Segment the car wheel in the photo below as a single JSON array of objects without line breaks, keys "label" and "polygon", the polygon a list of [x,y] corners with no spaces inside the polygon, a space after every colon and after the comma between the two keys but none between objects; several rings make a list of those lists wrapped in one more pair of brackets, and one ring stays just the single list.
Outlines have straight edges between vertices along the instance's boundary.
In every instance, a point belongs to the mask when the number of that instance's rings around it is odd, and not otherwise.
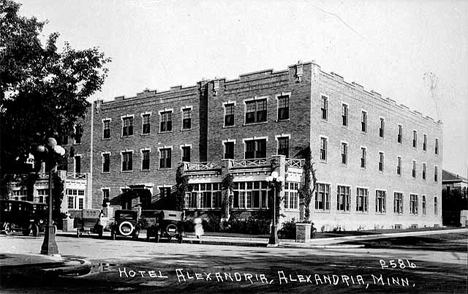
[{"label": "car wheel", "polygon": [[4,228],[6,235],[10,235],[12,232],[11,224],[9,223],[5,223],[4,226]]},{"label": "car wheel", "polygon": [[39,229],[38,225],[34,224],[32,226],[32,235],[35,237],[37,237],[39,233]]},{"label": "car wheel", "polygon": [[27,227],[23,229],[22,234],[23,232],[23,236],[29,236],[31,232],[31,225],[28,225]]}]

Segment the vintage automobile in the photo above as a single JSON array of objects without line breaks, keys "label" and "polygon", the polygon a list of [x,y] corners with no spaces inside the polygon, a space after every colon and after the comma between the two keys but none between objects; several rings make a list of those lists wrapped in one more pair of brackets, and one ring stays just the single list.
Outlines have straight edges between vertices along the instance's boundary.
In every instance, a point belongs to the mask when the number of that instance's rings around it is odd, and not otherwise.
[{"label": "vintage automobile", "polygon": [[81,217],[77,225],[77,237],[79,238],[82,234],[87,233],[88,235],[91,233],[96,233],[100,237],[102,237],[105,225],[103,221],[102,215],[102,211],[99,209],[83,209],[81,212]]},{"label": "vintage automobile", "polygon": [[138,239],[140,231],[139,215],[139,211],[133,210],[116,210],[115,212],[114,221],[111,226],[111,236],[114,241],[117,235],[126,236],[124,237],[132,236],[134,240]]},{"label": "vintage automobile", "polygon": [[[182,211],[166,210],[161,210],[157,211],[142,211],[142,220],[146,220],[145,225],[147,232],[147,241],[150,241],[150,237],[154,237],[156,242],[159,242],[161,238],[167,238],[170,242],[172,238],[177,238],[178,242],[182,244],[184,231],[183,226],[184,213]],[[154,217],[154,221],[152,220]]]},{"label": "vintage automobile", "polygon": [[45,231],[48,219],[47,205],[45,203],[14,200],[0,200],[0,228],[8,235],[15,231],[21,231],[25,237],[31,234],[36,237],[41,232]]}]

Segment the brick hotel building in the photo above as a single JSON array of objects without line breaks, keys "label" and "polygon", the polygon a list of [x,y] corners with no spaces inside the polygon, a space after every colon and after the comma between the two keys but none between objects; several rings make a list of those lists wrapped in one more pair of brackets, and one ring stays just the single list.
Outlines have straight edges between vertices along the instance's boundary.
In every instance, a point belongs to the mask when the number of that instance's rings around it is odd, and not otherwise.
[{"label": "brick hotel building", "polygon": [[[70,173],[89,172],[92,193],[84,193],[84,207],[99,208],[106,198],[115,206],[117,197],[128,190],[144,191],[151,196],[116,204],[129,208],[138,204],[144,206],[169,196],[174,190],[177,166],[183,162],[183,172],[189,176],[190,189],[186,196],[185,204],[186,210],[221,211],[222,181],[228,172],[233,176],[233,198],[231,209],[245,214],[265,210],[271,206],[266,179],[271,173],[271,159],[275,158],[280,167],[280,176],[283,183],[281,209],[286,219],[299,218],[298,190],[301,184],[303,159],[299,156],[309,145],[315,163],[317,186],[311,205],[311,218],[317,228],[334,229],[406,228],[412,226],[437,226],[442,224],[441,214],[442,130],[442,123],[427,117],[373,91],[368,92],[357,83],[349,83],[337,74],[323,72],[316,63],[297,63],[282,71],[267,70],[242,75],[236,80],[219,79],[202,81],[191,87],[173,87],[168,91],[161,92],[146,90],[133,97],[117,97],[111,101],[96,101],[86,117],[80,143],[70,142],[73,152],[68,164]],[[73,195],[69,195],[69,205],[73,208]]]}]

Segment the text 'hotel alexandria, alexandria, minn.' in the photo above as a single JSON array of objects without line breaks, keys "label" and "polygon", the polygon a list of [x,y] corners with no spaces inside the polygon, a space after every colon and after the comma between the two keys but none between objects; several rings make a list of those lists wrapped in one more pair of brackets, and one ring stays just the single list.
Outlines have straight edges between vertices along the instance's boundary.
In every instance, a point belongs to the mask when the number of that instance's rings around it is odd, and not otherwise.
[{"label": "text 'hotel alexandria, alexandria, minn.'", "polygon": [[[299,201],[298,190],[303,182],[304,151],[310,149],[316,171],[317,185],[310,205],[311,219],[317,228],[328,230],[339,227],[346,230],[358,229],[419,227],[441,225],[442,123],[427,117],[373,91],[369,92],[357,83],[349,83],[335,73],[325,73],[314,61],[289,66],[287,70],[277,72],[268,70],[245,74],[234,80],[218,79],[202,81],[191,87],[173,87],[168,91],[145,90],[134,97],[117,97],[111,101],[96,101],[86,116],[80,143],[69,142],[74,152],[68,163],[69,172],[89,173],[89,189],[76,195],[65,195],[64,204],[67,208],[100,208],[103,202],[109,201],[112,206],[130,208],[138,205],[144,208],[174,192],[177,168],[182,164],[184,174],[188,176],[190,185],[185,197],[185,210],[190,211],[222,211],[222,182],[228,172],[233,177],[231,210],[245,216],[272,207],[267,180],[272,171],[272,161],[276,163],[284,186],[280,193],[283,198],[281,205],[282,220],[299,219]],[[127,201],[113,201],[128,190],[145,191],[141,197]],[[79,207],[76,198],[81,196]]]}]

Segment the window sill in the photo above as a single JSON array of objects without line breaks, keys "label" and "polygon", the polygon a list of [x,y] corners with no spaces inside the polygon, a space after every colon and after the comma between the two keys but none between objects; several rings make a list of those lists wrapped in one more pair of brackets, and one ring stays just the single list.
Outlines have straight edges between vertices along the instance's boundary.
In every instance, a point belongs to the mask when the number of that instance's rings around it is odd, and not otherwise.
[{"label": "window sill", "polygon": [[275,122],[279,123],[280,122],[289,122],[290,120],[290,118],[286,118],[288,119],[275,120]]},{"label": "window sill", "polygon": [[232,125],[228,126],[223,125],[222,129],[223,127],[223,129],[232,128],[236,127],[236,125]]},{"label": "window sill", "polygon": [[105,171],[107,172],[101,171],[101,174],[110,174],[110,171]]},{"label": "window sill", "polygon": [[192,131],[194,129],[190,128],[186,128],[188,129],[180,129],[181,133],[182,132]]},{"label": "window sill", "polygon": [[369,212],[367,211],[356,211],[356,214],[369,214]]},{"label": "window sill", "polygon": [[159,131],[159,135],[160,134],[172,133],[174,131],[170,130],[172,131]]},{"label": "window sill", "polygon": [[148,169],[141,169],[140,172],[149,172],[152,170]]},{"label": "window sill", "polygon": [[121,136],[121,138],[127,138],[134,137],[134,135],[128,135],[124,136]]},{"label": "window sill", "polygon": [[349,211],[337,210],[337,213],[340,214],[351,214],[351,211]]},{"label": "window sill", "polygon": [[247,123],[249,124],[245,123],[244,122],[243,126],[247,126],[258,125],[266,124],[269,122],[267,121],[263,121],[265,122],[261,122]]},{"label": "window sill", "polygon": [[321,158],[319,162],[325,164],[329,163],[326,161],[328,160],[323,160]]},{"label": "window sill", "polygon": [[127,170],[125,171],[120,171],[123,173],[133,173],[133,170]]},{"label": "window sill", "polygon": [[110,136],[109,138],[101,138],[101,140],[106,141],[107,141],[111,140]]},{"label": "window sill", "polygon": [[150,133],[142,133],[139,135],[144,136],[148,136],[152,134]]},{"label": "window sill", "polygon": [[379,215],[386,215],[386,212],[377,212],[374,214]]},{"label": "window sill", "polygon": [[330,210],[316,209],[314,209],[314,212],[319,213],[324,213],[329,214],[332,212]]}]

